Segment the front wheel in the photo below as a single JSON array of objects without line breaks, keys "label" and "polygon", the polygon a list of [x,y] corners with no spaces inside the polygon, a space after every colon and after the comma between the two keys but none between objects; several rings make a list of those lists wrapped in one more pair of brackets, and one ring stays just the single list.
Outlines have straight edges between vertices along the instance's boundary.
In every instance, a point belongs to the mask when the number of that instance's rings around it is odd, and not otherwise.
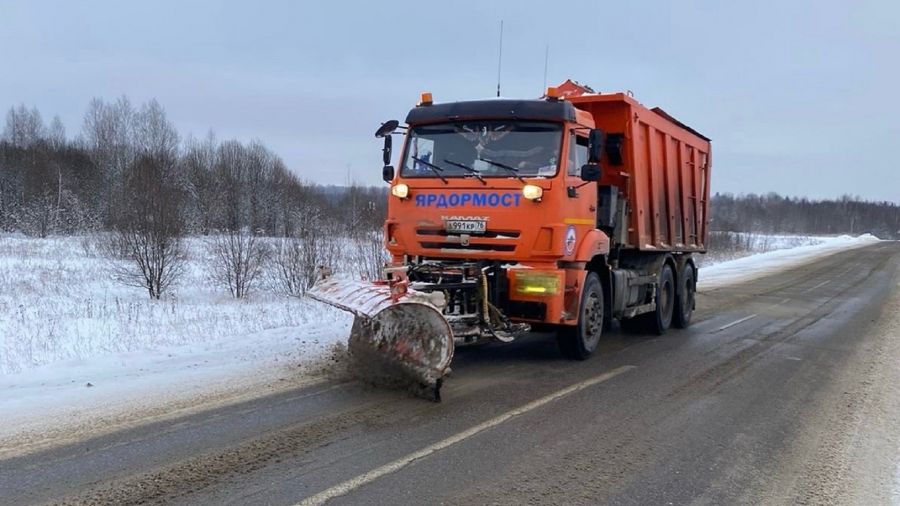
[{"label": "front wheel", "polygon": [[557,334],[557,340],[562,354],[567,358],[578,360],[584,360],[591,356],[598,346],[602,334],[604,323],[604,300],[603,289],[596,273],[588,273],[585,279],[579,309],[578,322],[575,326],[560,328]]}]

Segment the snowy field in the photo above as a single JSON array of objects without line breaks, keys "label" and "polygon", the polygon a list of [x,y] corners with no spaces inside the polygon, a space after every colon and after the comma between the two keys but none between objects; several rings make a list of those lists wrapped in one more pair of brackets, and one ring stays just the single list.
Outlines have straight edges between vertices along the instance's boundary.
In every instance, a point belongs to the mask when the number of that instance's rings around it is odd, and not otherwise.
[{"label": "snowy field", "polygon": [[710,231],[708,243],[709,252],[699,257],[700,268],[752,255],[774,251],[822,244],[834,238],[815,236],[764,234],[736,232]]},{"label": "snowy field", "polygon": [[[143,290],[118,284],[111,278],[108,262],[83,246],[81,238],[32,239],[17,236],[0,237],[0,375],[8,375],[59,362],[75,364],[101,356],[130,356],[149,351],[187,346],[191,349],[209,348],[277,329],[304,329],[288,340],[272,340],[279,353],[273,354],[271,348],[263,353],[286,360],[294,360],[299,349],[317,353],[334,344],[334,339],[322,340],[322,329],[339,330],[348,322],[341,312],[304,299],[277,295],[261,286],[245,300],[232,299],[225,286],[217,286],[209,280],[209,262],[201,239],[188,241],[189,260],[185,274],[174,288],[159,301],[151,300]],[[263,352],[251,350],[248,360]]]},{"label": "snowy field", "polygon": [[[0,432],[0,444],[24,430],[31,433],[30,439],[17,435],[17,444],[40,444],[48,429],[88,419],[101,420],[108,425],[128,421],[120,413],[171,412],[171,405],[193,406],[198,398],[214,399],[227,393],[257,393],[274,384],[303,382],[323,375],[346,341],[352,320],[349,315],[313,301],[278,295],[259,287],[247,300],[234,300],[225,288],[210,283],[202,240],[189,240],[191,257],[186,274],[168,296],[159,301],[150,300],[143,290],[119,285],[110,278],[107,262],[84,247],[80,238],[33,239],[8,235],[0,237],[0,410],[5,416]],[[773,237],[761,240],[759,250],[776,250],[710,265],[711,254],[700,271],[700,290],[806,261],[810,258],[876,242],[874,237],[789,238]]]},{"label": "snowy field", "polygon": [[83,238],[34,239],[8,235],[0,236],[0,408],[5,424],[0,430],[0,442],[17,428],[39,431],[41,427],[61,425],[71,418],[106,417],[125,409],[140,411],[164,404],[251,390],[280,381],[296,381],[320,374],[350,332],[351,316],[311,300],[279,295],[261,286],[245,300],[232,299],[226,287],[214,285],[209,279],[204,242],[198,238],[189,241],[190,258],[184,277],[161,301],[151,300],[144,290],[120,285],[111,278],[107,261],[83,246]]},{"label": "snowy field", "polygon": [[774,236],[769,240],[763,240],[762,244],[770,245],[778,243],[782,246],[772,249],[764,249],[760,252],[735,255],[734,259],[715,262],[708,261],[716,259],[716,253],[708,254],[705,262],[701,260],[698,282],[698,290],[709,289],[721,285],[740,282],[759,275],[787,268],[804,263],[811,258],[830,254],[878,242],[878,238],[869,234],[854,237],[846,235],[830,237],[797,237],[791,240],[789,236]]}]

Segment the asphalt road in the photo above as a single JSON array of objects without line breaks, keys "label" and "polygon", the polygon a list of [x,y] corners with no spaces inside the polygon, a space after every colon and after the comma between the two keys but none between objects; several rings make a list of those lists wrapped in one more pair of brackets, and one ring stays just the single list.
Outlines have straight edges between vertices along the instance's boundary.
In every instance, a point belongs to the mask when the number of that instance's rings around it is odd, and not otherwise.
[{"label": "asphalt road", "polygon": [[332,496],[330,504],[672,504],[842,503],[853,488],[854,444],[862,449],[883,446],[847,437],[866,433],[866,418],[860,414],[879,394],[883,358],[895,350],[879,328],[900,306],[885,310],[896,293],[900,243],[881,243],[845,254],[837,254],[779,274],[699,294],[694,323],[689,329],[657,337],[609,333],[597,357],[580,363],[562,360],[553,341],[539,335],[511,344],[459,350],[439,405],[400,392],[373,388],[351,381],[332,381],[162,422],[158,422],[31,454],[0,461],[0,503],[140,504],[315,504]]}]

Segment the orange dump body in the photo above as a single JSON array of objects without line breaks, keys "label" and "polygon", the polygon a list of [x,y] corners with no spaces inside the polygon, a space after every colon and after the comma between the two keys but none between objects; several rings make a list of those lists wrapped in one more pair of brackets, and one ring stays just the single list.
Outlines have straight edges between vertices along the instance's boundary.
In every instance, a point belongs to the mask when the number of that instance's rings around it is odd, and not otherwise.
[{"label": "orange dump body", "polygon": [[[711,156],[709,139],[677,121],[659,108],[648,109],[632,98],[622,93],[572,96],[567,97],[577,108],[590,113],[597,127],[607,134],[607,149],[602,160],[603,176],[598,185],[617,186],[628,204],[627,232],[624,246],[634,249],[660,251],[705,251],[707,242],[709,215],[708,209]],[[618,134],[622,134],[621,161],[609,157],[609,143],[614,142]]]}]

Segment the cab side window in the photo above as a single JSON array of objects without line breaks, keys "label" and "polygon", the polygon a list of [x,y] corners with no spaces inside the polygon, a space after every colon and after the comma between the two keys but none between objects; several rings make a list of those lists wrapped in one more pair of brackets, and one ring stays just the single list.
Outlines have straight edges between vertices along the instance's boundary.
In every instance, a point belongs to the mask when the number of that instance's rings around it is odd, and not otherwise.
[{"label": "cab side window", "polygon": [[568,163],[567,174],[570,176],[579,176],[582,166],[588,162],[588,141],[587,137],[578,136],[574,134],[571,134],[569,146]]}]

